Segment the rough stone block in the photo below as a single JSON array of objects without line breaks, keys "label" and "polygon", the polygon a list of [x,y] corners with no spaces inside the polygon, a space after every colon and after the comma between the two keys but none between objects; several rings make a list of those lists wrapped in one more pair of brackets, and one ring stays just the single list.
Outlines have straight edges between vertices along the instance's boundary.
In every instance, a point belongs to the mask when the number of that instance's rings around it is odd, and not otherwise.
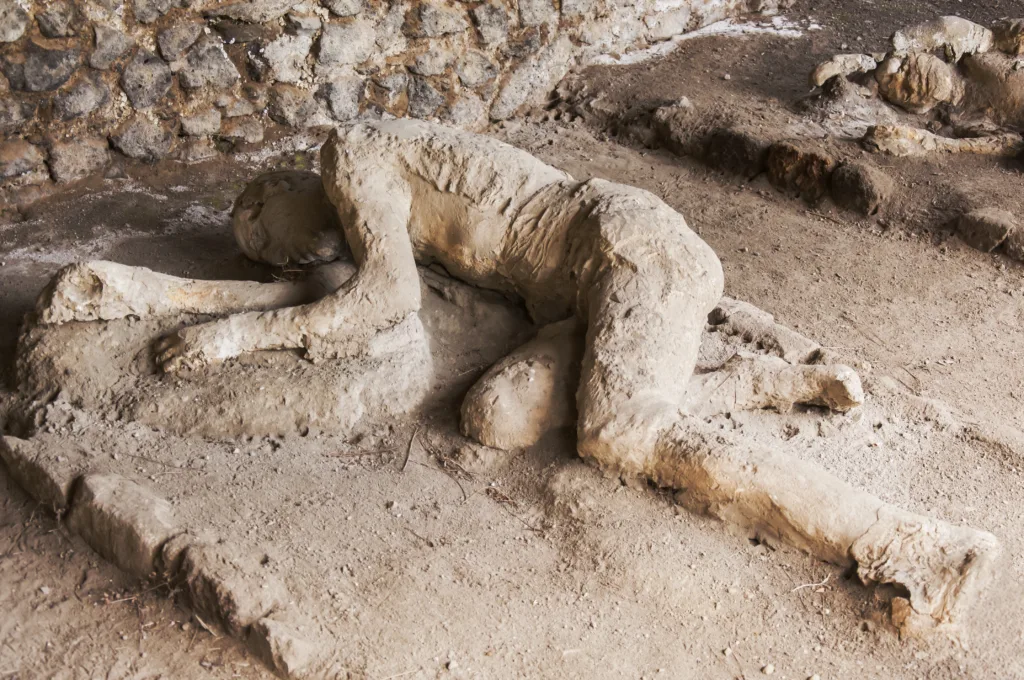
[{"label": "rough stone block", "polygon": [[76,479],[89,468],[93,461],[90,455],[76,447],[44,437],[27,440],[4,436],[0,441],[0,457],[4,462],[12,478],[31,496],[42,505],[61,515],[67,510],[70,491]]},{"label": "rough stone block", "polygon": [[0,42],[6,43],[15,42],[23,36],[28,26],[29,20],[29,15],[16,0],[0,0]]},{"label": "rough stone block", "polygon": [[227,119],[222,122],[218,137],[231,142],[236,143],[242,142],[252,144],[256,144],[262,141],[264,136],[264,128],[258,121],[252,118],[244,117],[236,118]]},{"label": "rough stone block", "polygon": [[436,1],[427,0],[419,6],[418,14],[419,24],[418,29],[413,31],[414,35],[429,37],[438,37],[451,34],[460,33],[468,28],[468,23],[463,12],[460,8]]},{"label": "rough stone block", "polygon": [[343,24],[332,23],[325,26],[319,42],[318,51],[318,66],[323,67],[330,67],[358,64],[370,58],[373,53],[376,43],[376,34],[373,26],[369,21],[358,19],[349,23]]},{"label": "rough stone block", "polygon": [[96,23],[94,27],[95,46],[89,58],[89,64],[94,68],[101,70],[109,69],[115,62],[131,48],[133,41],[126,35],[115,28]]},{"label": "rough stone block", "polygon": [[268,112],[269,117],[279,124],[304,128],[315,124],[319,107],[312,92],[300,88],[293,85],[278,83],[271,88],[269,97]]},{"label": "rough stone block", "polygon": [[504,6],[492,1],[477,6],[471,12],[474,23],[484,43],[490,46],[501,44],[507,40],[509,29],[510,18]]},{"label": "rough stone block", "polygon": [[48,38],[62,38],[69,37],[75,34],[76,13],[73,5],[67,0],[51,0],[36,17],[41,33]]},{"label": "rough stone block", "polygon": [[51,174],[54,180],[61,183],[73,181],[87,176],[105,167],[109,162],[109,145],[105,139],[97,138],[86,138],[56,143],[51,146],[49,164]]},{"label": "rough stone block", "polygon": [[551,91],[555,85],[568,71],[571,65],[572,44],[568,38],[563,37],[521,65],[511,73],[491,108],[490,115],[494,120],[505,120],[513,116],[524,106],[529,103],[537,103]]},{"label": "rough stone block", "polygon": [[12,139],[0,145],[0,179],[9,179],[33,171],[43,164],[45,157],[43,150],[39,147],[20,139]]},{"label": "rough stone block", "polygon": [[191,607],[206,621],[218,625],[235,637],[242,637],[249,627],[275,610],[282,608],[288,601],[287,593],[277,578],[257,562],[258,558],[238,559],[223,545],[193,544],[185,550],[180,570]]},{"label": "rough stone block", "polygon": [[364,97],[366,86],[365,82],[361,77],[353,75],[337,78],[325,84],[316,95],[324,101],[330,114],[335,120],[344,121],[356,118],[359,114],[360,104]]},{"label": "rough stone block", "polygon": [[135,17],[140,23],[147,24],[155,21],[167,13],[177,4],[176,0],[134,0],[134,11]]},{"label": "rough stone block", "polygon": [[969,212],[961,216],[958,225],[958,231],[960,236],[967,244],[976,249],[986,252],[992,251],[1004,242],[1010,234],[1020,231],[1015,216],[1007,211],[995,208],[984,208]]},{"label": "rough stone block", "polygon": [[647,29],[647,39],[653,42],[665,41],[686,32],[691,18],[691,11],[689,5],[675,10],[662,12],[645,17],[645,25]]},{"label": "rough stone block", "polygon": [[191,136],[203,136],[216,134],[219,130],[221,125],[221,114],[216,108],[208,107],[194,112],[190,114],[186,114],[181,117],[181,129],[184,134]]},{"label": "rough stone block", "polygon": [[410,68],[412,72],[422,76],[436,76],[442,74],[452,63],[454,56],[449,50],[437,46],[433,46],[427,51],[417,56],[414,63]]},{"label": "rough stone block", "polygon": [[844,163],[833,174],[831,182],[832,197],[836,204],[845,209],[857,212],[865,216],[876,215],[889,203],[895,192],[895,184],[891,177],[879,168],[862,163]]},{"label": "rough stone block", "polygon": [[[248,640],[249,647],[254,655],[283,677],[292,678],[304,678],[315,666],[318,659],[320,646],[306,638],[291,621],[283,620],[283,615],[275,615],[271,617],[265,617],[253,624]],[[307,623],[303,628],[311,628],[312,624]]]},{"label": "rough stone block", "polygon": [[262,56],[269,68],[269,79],[287,83],[295,83],[301,79],[306,60],[313,43],[311,36],[297,35],[283,35],[264,47]]},{"label": "rough stone block", "polygon": [[231,87],[234,83],[240,79],[240,74],[234,64],[227,55],[220,39],[213,36],[207,36],[200,39],[189,49],[185,60],[186,64],[179,70],[179,79],[182,86],[188,89],[196,89],[207,86],[220,89]]},{"label": "rough stone block", "polygon": [[67,522],[69,527],[79,535],[100,554],[126,572],[142,578],[148,577],[156,571],[164,542],[181,532],[175,522],[170,504],[150,490],[116,474],[90,474],[82,479],[72,499]]},{"label": "rough stone block", "polygon": [[415,118],[426,119],[435,115],[440,107],[444,104],[444,97],[427,79],[417,76],[410,78],[408,93],[408,115]]},{"label": "rough stone block", "polygon": [[333,14],[340,17],[347,17],[354,16],[362,12],[365,6],[365,0],[323,0],[323,3],[329,10]]},{"label": "rough stone block", "polygon": [[55,90],[68,81],[80,65],[81,53],[80,49],[47,49],[33,43],[27,47],[23,70],[23,89],[33,92],[51,91]]},{"label": "rough stone block", "polygon": [[456,73],[464,86],[472,88],[480,87],[496,78],[498,74],[498,68],[485,53],[474,50],[469,50],[460,59],[456,67]]},{"label": "rough stone block", "polygon": [[122,73],[121,84],[133,107],[139,109],[152,107],[167,95],[172,83],[172,73],[168,65],[157,55],[144,49],[140,49]]},{"label": "rough stone block", "polygon": [[281,18],[303,0],[248,0],[241,2],[236,2],[208,9],[205,13],[207,17],[226,18],[251,23],[265,23]]},{"label": "rough stone block", "polygon": [[197,21],[179,23],[159,33],[157,41],[161,55],[168,61],[173,61],[182,57],[187,49],[193,45],[203,33],[206,24]]},{"label": "rough stone block", "polygon": [[163,126],[150,120],[143,115],[136,114],[111,136],[111,140],[117,149],[127,156],[148,162],[155,162],[167,156],[171,149],[173,142],[173,137],[170,131]]},{"label": "rough stone block", "polygon": [[79,79],[77,83],[56,95],[53,100],[53,112],[58,119],[66,121],[84,116],[106,105],[110,100],[110,89],[103,80],[94,76],[87,76]]},{"label": "rough stone block", "polygon": [[538,26],[552,21],[557,18],[557,13],[551,0],[519,0],[518,4],[520,24],[524,26]]}]

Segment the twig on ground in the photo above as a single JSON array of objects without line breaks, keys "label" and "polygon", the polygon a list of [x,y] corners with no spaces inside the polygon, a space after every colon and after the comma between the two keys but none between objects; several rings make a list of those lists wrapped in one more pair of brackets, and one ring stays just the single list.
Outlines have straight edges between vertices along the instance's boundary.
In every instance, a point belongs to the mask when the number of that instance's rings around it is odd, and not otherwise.
[{"label": "twig on ground", "polygon": [[823,586],[827,584],[831,578],[831,575],[827,575],[821,582],[815,583],[809,583],[800,585],[792,589],[791,592],[796,592],[803,589],[807,588],[811,588]]},{"label": "twig on ground", "polygon": [[407,447],[406,456],[400,469],[401,472],[404,472],[407,466],[412,454],[412,448],[415,441],[419,433],[422,428],[418,426],[410,438],[409,443]]}]

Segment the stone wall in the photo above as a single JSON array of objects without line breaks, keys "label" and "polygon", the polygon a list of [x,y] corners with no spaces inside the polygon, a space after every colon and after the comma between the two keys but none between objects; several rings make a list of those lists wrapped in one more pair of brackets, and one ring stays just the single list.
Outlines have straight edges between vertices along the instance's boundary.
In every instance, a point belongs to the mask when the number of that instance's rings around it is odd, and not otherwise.
[{"label": "stone wall", "polygon": [[778,0],[248,0],[0,0],[0,184],[8,188],[69,182],[103,170],[114,152],[149,162],[169,156],[191,162],[261,142],[267,132],[318,127],[363,116],[412,116],[472,128],[507,118],[544,98],[571,67],[597,55],[636,49],[742,12],[774,10]]}]

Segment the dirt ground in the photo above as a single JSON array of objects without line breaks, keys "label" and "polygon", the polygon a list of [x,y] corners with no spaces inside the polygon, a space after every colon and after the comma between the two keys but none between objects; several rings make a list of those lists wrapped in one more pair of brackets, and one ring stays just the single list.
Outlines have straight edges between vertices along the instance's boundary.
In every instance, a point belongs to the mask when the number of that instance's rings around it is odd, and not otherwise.
[{"label": "dirt ground", "polygon": [[[846,417],[812,411],[738,416],[728,425],[817,461],[845,479],[903,507],[993,531],[1005,547],[997,581],[964,625],[961,640],[901,641],[884,619],[890,592],[862,587],[851,576],[790,549],[755,543],[708,519],[679,510],[669,494],[625,485],[575,461],[570,434],[555,435],[530,451],[494,459],[468,458],[456,433],[458,399],[480,371],[528,331],[521,309],[470,293],[431,299],[426,315],[443,379],[421,418],[372,425],[362,438],[186,440],[70,408],[52,436],[161,491],[193,532],[230,541],[285,581],[300,607],[335,635],[352,678],[754,678],[771,669],[779,678],[1024,678],[1024,489],[1021,484],[1024,448],[1024,265],[967,248],[947,228],[960,202],[980,196],[1021,214],[1020,171],[984,158],[893,164],[905,202],[894,215],[864,222],[825,204],[812,207],[778,193],[761,178],[747,183],[686,160],[611,137],[581,121],[512,122],[491,132],[580,177],[598,176],[651,189],[679,210],[722,257],[729,295],[755,303],[792,327],[859,363],[870,396],[865,407]],[[132,583],[29,501],[0,471],[0,678],[271,677],[239,644],[207,631],[160,588]],[[266,279],[272,274],[237,255],[229,232],[227,208],[248,177],[267,166],[315,167],[315,153],[291,153],[266,162],[135,168],[41,203],[20,223],[0,227],[0,347],[6,390],[13,389],[12,358],[19,320],[49,275],[68,261],[102,258],[192,277]],[[764,109],[772,124],[789,115],[813,64],[854,43],[877,49],[897,25],[950,12],[985,22],[1015,12],[1012,2],[871,3],[799,2],[786,16],[811,19],[823,27],[795,40],[766,36],[693,39],[663,61],[587,71],[591,89],[634,102],[690,98],[700,104]]]}]

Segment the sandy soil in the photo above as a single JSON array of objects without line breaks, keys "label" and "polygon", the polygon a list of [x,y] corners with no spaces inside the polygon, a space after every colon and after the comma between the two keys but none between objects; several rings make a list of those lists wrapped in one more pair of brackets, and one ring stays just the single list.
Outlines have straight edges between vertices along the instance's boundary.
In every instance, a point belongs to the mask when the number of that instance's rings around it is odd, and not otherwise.
[{"label": "sandy soil", "polygon": [[[665,493],[626,486],[574,461],[570,435],[554,436],[529,452],[471,463],[454,431],[457,397],[518,329],[515,309],[491,301],[435,299],[429,309],[446,381],[420,419],[376,425],[361,439],[192,441],[70,410],[55,435],[70,446],[87,447],[109,467],[158,488],[195,532],[229,540],[282,577],[303,608],[336,635],[353,677],[752,678],[770,663],[779,678],[880,678],[1024,677],[1021,655],[1024,561],[1022,466],[1024,415],[1024,266],[967,248],[942,227],[949,205],[864,223],[825,205],[812,208],[775,192],[761,179],[747,185],[686,160],[619,142],[578,122],[514,122],[492,132],[581,177],[599,176],[648,188],[680,210],[722,257],[729,291],[863,365],[871,400],[851,416],[825,416],[815,411],[737,416],[730,425],[819,461],[840,476],[902,506],[991,530],[1005,545],[1000,577],[965,626],[961,642],[900,640],[884,621],[889,592],[866,589],[848,575],[789,549],[756,544],[710,520],[680,511]],[[207,632],[162,591],[129,582],[27,500],[0,471],[0,609],[0,677],[270,677],[238,644]],[[104,258],[182,275],[266,279],[271,273],[246,262],[233,248],[224,211],[257,164],[125,169],[125,178],[97,181],[39,205],[24,223],[0,227],[0,348],[8,389],[18,320],[50,273],[70,260]],[[1013,12],[1008,2],[934,3],[926,8],[881,9],[865,2],[798,4],[793,16],[811,16],[825,28],[799,40],[701,38],[660,63],[587,73],[593,85],[623,97],[703,97],[788,110],[812,64],[860,36],[879,45],[893,26],[940,11],[986,20]],[[982,162],[928,166],[933,181],[1004,196],[1003,183],[1021,179],[1012,169]],[[310,166],[316,154],[292,154],[273,165]],[[921,174],[903,167],[904,190]],[[716,73],[728,63],[729,82]]]}]

